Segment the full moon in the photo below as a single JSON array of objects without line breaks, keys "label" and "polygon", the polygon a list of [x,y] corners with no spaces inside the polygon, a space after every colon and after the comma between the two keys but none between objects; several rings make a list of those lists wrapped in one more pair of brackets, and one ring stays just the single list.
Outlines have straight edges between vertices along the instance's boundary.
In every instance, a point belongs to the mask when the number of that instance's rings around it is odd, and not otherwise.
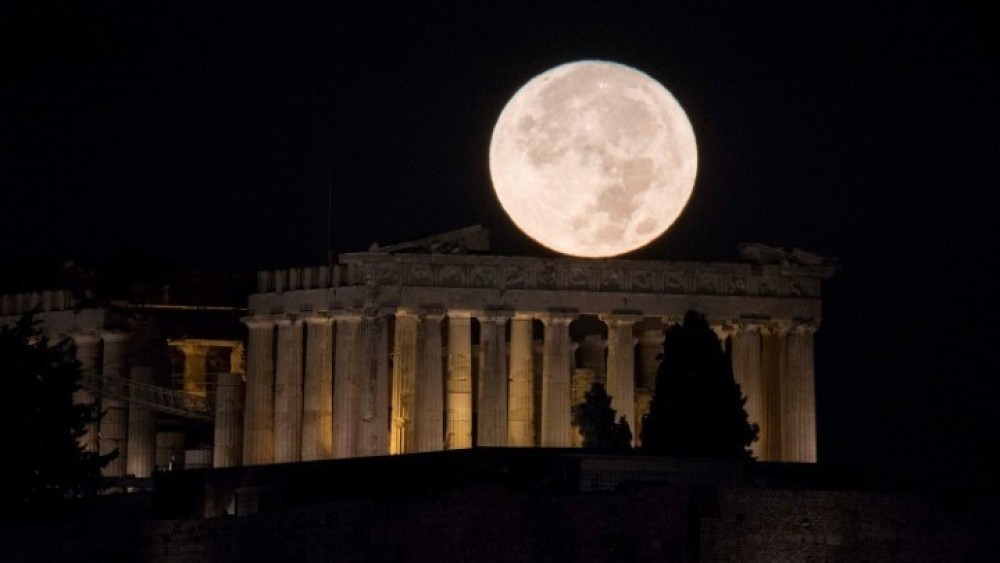
[{"label": "full moon", "polygon": [[691,124],[678,102],[661,84],[644,73],[625,65],[602,61],[580,61],[557,66],[535,77],[520,88],[505,106],[493,130],[489,156],[490,172],[495,192],[503,208],[519,228],[542,245],[568,255],[596,258],[620,255],[644,246],[664,233],[678,217],[692,194],[697,167],[697,148]]}]

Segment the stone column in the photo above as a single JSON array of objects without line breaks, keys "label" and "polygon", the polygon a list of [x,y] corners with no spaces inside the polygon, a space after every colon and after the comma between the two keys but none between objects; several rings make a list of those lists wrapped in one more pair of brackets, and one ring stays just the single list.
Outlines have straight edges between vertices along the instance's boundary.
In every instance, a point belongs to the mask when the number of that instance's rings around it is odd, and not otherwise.
[{"label": "stone column", "polygon": [[816,444],[814,374],[814,340],[815,324],[807,322],[798,322],[793,324],[788,334],[786,371],[782,380],[781,397],[782,452],[784,461],[815,463],[817,461]]},{"label": "stone column", "polygon": [[[126,463],[128,455],[127,447],[128,425],[128,405],[123,399],[104,397],[102,404],[104,415],[100,423],[100,432],[99,451],[102,456],[117,450],[118,456],[105,466],[101,472],[106,476],[116,477],[125,475]],[[103,371],[104,385],[116,385],[121,386],[126,374],[126,347],[129,336],[127,333],[110,330],[102,330],[101,334],[104,342]],[[120,386],[118,391],[125,391]]]},{"label": "stone column", "polygon": [[479,391],[477,415],[477,447],[502,447],[507,445],[508,430],[507,417],[507,401],[508,397],[506,359],[507,354],[505,328],[511,312],[504,310],[484,310],[476,314],[480,324],[480,348]]},{"label": "stone column", "polygon": [[373,313],[366,315],[362,324],[364,357],[362,362],[361,383],[361,416],[358,440],[358,455],[365,456],[386,455],[388,450],[389,408],[389,376],[387,320],[384,315]]},{"label": "stone column", "polygon": [[245,369],[243,363],[243,343],[237,343],[230,350],[230,373],[219,373],[217,383],[215,413],[213,459],[213,467],[227,467],[240,466],[242,459],[242,439],[244,408],[244,387]]},{"label": "stone column", "polygon": [[446,449],[454,449],[471,448],[473,444],[472,436],[473,394],[471,326],[471,313],[464,311],[448,311],[448,368],[446,401],[445,444]]},{"label": "stone column", "polygon": [[414,451],[414,430],[413,426],[414,392],[418,359],[417,355],[419,318],[410,312],[398,309],[395,320],[393,376],[391,393],[392,397],[392,419],[390,439],[390,454],[408,453]]},{"label": "stone column", "polygon": [[444,386],[442,356],[442,321],[445,310],[429,309],[420,312],[420,334],[421,342],[419,348],[421,368],[418,372],[418,379],[414,388],[415,424],[415,451],[420,452],[439,451],[443,449],[444,429],[443,419],[444,409]]},{"label": "stone column", "polygon": [[334,379],[333,434],[334,458],[349,458],[357,455],[357,438],[359,430],[360,409],[359,402],[360,397],[359,388],[364,355],[362,347],[362,322],[363,318],[359,312],[336,312],[336,345]]},{"label": "stone column", "polygon": [[633,326],[643,318],[639,312],[621,311],[601,316],[608,328],[608,350],[606,390],[611,397],[611,407],[616,411],[616,419],[624,417],[634,438],[637,433],[635,419],[635,348],[636,340],[633,335]]},{"label": "stone column", "polygon": [[310,461],[333,458],[333,346],[334,338],[333,319],[326,315],[315,314],[304,317],[306,332],[306,352],[303,402],[302,461]]},{"label": "stone column", "polygon": [[303,364],[303,333],[302,320],[292,317],[277,320],[276,367],[274,393],[274,463],[296,462],[301,460],[303,395],[302,390],[303,376],[302,372]]},{"label": "stone column", "polygon": [[572,434],[571,419],[570,389],[571,375],[570,356],[572,344],[568,327],[577,314],[560,311],[548,313],[540,317],[545,326],[544,341],[542,387],[542,413],[540,445],[544,447],[570,447]]},{"label": "stone column", "polygon": [[[134,403],[129,407],[128,418],[128,456],[126,462],[126,474],[141,478],[148,478],[152,476],[155,464],[155,446],[156,432],[155,413],[149,408]],[[146,366],[136,366],[131,369],[130,379],[135,383],[147,385],[153,385],[153,368]]]},{"label": "stone column", "polygon": [[[92,405],[96,402],[96,398],[90,386],[97,384],[97,367],[100,356],[101,337],[98,333],[90,332],[78,332],[71,335],[76,347],[76,358],[81,364],[82,387],[73,393],[73,403]],[[99,452],[97,423],[88,423],[83,434],[79,440],[85,452],[94,453]]]},{"label": "stone column", "polygon": [[535,400],[534,386],[533,337],[532,316],[518,313],[511,320],[510,363],[508,415],[508,445],[514,447],[532,447],[536,445],[534,404]]},{"label": "stone column", "polygon": [[248,327],[249,333],[247,350],[248,354],[245,403],[244,408],[244,434],[243,461],[244,465],[271,464],[274,460],[274,335],[275,322],[267,317],[247,317],[242,320]]},{"label": "stone column", "polygon": [[734,377],[746,399],[745,407],[751,424],[757,423],[761,429],[758,435],[758,440],[752,444],[752,451],[757,459],[763,459],[765,438],[763,430],[767,422],[762,418],[764,414],[764,399],[761,370],[762,364],[760,323],[748,320],[741,320],[732,338],[732,362]]},{"label": "stone column", "polygon": [[764,437],[761,449],[763,461],[785,461],[782,449],[781,389],[783,385],[782,376],[786,372],[787,358],[787,336],[789,327],[787,322],[771,322],[761,328],[762,340],[762,399],[761,406],[762,410],[760,435]]},{"label": "stone column", "polygon": [[183,390],[186,394],[202,398],[203,400],[207,395],[206,391],[207,367],[206,359],[208,352],[208,346],[200,343],[186,342],[182,342],[178,347],[184,356],[184,373]]}]

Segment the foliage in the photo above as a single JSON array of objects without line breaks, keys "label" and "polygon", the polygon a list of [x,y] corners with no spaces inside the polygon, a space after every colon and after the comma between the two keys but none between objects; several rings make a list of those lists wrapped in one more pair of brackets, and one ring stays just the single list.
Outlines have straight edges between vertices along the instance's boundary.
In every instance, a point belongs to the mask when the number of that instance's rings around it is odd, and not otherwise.
[{"label": "foliage", "polygon": [[757,439],[758,425],[750,423],[744,405],[746,400],[734,378],[730,361],[721,347],[717,337],[702,314],[690,310],[685,316],[683,324],[671,327],[665,332],[663,359],[656,378],[655,393],[649,412],[644,418],[642,434],[643,449],[651,453],[666,455],[710,458],[753,459],[749,446]]},{"label": "foliage", "polygon": [[102,488],[101,470],[117,453],[101,456],[84,450],[79,440],[85,433],[87,425],[98,421],[101,415],[94,405],[73,404],[73,394],[80,387],[81,373],[73,345],[68,339],[54,344],[38,328],[38,323],[33,312],[24,315],[13,325],[0,327],[0,377],[8,400],[0,412],[0,427],[5,429],[4,479],[0,485],[0,519],[15,519],[41,513],[63,499],[94,495]]},{"label": "foliage", "polygon": [[631,446],[632,434],[628,424],[624,417],[620,417],[617,423],[615,421],[616,411],[611,408],[611,397],[607,393],[605,387],[599,383],[593,383],[590,390],[585,393],[585,401],[572,407],[572,423],[580,428],[583,439],[583,448],[617,451],[629,450]]}]

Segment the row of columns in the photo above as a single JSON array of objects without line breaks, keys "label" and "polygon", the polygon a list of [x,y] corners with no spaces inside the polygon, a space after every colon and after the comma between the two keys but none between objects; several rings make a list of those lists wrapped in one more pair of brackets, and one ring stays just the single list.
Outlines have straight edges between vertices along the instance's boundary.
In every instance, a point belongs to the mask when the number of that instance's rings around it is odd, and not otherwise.
[{"label": "row of columns", "polygon": [[[97,397],[88,385],[76,390],[73,400],[78,404],[98,404],[104,413],[99,423],[89,424],[80,440],[85,451],[106,455],[116,450],[119,454],[103,468],[102,473],[110,477],[130,475],[140,478],[152,477],[156,464],[157,425],[155,411],[148,406],[109,396]],[[116,330],[96,330],[71,333],[83,378],[93,382],[100,374],[104,383],[119,385],[123,379],[142,385],[154,385],[154,371],[152,365],[129,365],[129,344],[131,336],[128,332]],[[242,446],[243,404],[242,343],[228,342],[231,349],[230,372],[218,375],[215,406],[214,465],[220,467],[239,465]],[[206,361],[208,346],[185,343],[179,347],[185,356],[185,377],[183,388],[188,394],[204,398],[206,394]]]},{"label": "row of columns", "polygon": [[[233,346],[230,373],[217,376],[214,467],[465,448],[473,446],[566,447],[574,444],[569,412],[573,401],[574,349],[568,328],[577,315],[571,311],[555,311],[535,316],[503,310],[472,312],[431,309],[397,311],[390,386],[387,319],[352,312],[245,320],[250,330],[248,372],[245,392],[241,348]],[[762,427],[754,452],[762,460],[811,461],[816,460],[813,338],[814,324],[746,321],[719,334],[724,339],[730,335],[733,372],[746,397],[749,416]],[[581,363],[589,379],[605,382],[613,407],[639,437],[638,423],[649,405],[663,333],[653,329],[634,339],[633,328],[643,318],[637,313],[623,312],[601,316],[609,329],[606,344],[597,336],[583,339]],[[82,441],[86,450],[105,454],[117,448],[120,456],[105,468],[106,475],[151,476],[154,467],[156,430],[153,410],[106,397],[101,428],[89,428]],[[126,367],[127,332],[97,331],[72,335],[85,377],[92,377],[99,369],[107,375],[151,384],[152,367]],[[185,350],[185,390],[204,394],[205,350]],[[536,399],[536,348],[531,324],[537,317],[545,327],[541,353],[541,396]],[[478,389],[473,390],[472,317],[480,327]],[[75,401],[96,401],[88,389],[78,390]],[[448,318],[447,347],[442,340],[444,318]],[[507,321],[511,323],[509,344],[505,337]],[[477,417],[473,441],[473,412]]]},{"label": "row of columns", "polygon": [[753,448],[756,458],[767,461],[815,462],[817,458],[815,417],[814,336],[816,325],[810,322],[767,322],[744,321],[731,329],[733,374],[746,398],[745,408],[751,421],[759,424],[760,432]]},{"label": "row of columns", "polygon": [[[574,345],[568,330],[577,313],[557,310],[536,317],[545,325],[542,356],[540,412],[536,414],[533,316],[498,308],[480,311],[446,311],[437,307],[396,311],[391,385],[388,379],[386,318],[351,312],[336,312],[274,318],[265,316],[243,319],[249,329],[244,452],[243,461],[248,465],[395,453],[423,452],[472,447],[534,446],[567,447],[573,444],[570,411]],[[620,414],[635,428],[633,325],[642,318],[636,312],[602,317],[610,328],[607,380]],[[472,318],[479,322],[478,387],[473,389]],[[445,317],[448,321],[447,357],[442,329]],[[506,334],[506,323],[511,322],[509,349]]]},{"label": "row of columns", "polygon": [[388,441],[388,358],[384,352],[388,343],[385,318],[346,312],[271,319],[255,317],[243,319],[249,328],[244,430],[243,464],[253,465],[385,454]]}]

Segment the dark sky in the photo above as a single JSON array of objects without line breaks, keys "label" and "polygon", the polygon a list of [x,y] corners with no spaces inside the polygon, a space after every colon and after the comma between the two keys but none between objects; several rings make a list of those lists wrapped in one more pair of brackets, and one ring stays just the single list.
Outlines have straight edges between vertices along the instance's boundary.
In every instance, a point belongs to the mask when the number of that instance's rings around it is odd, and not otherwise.
[{"label": "dark sky", "polygon": [[328,170],[332,171],[334,251],[354,251],[480,223],[491,230],[497,253],[549,255],[510,224],[492,193],[486,161],[491,128],[508,98],[529,78],[560,63],[593,57],[635,66],[663,83],[684,106],[699,143],[699,173],[692,199],[677,224],[634,258],[735,261],[739,242],[757,242],[837,257],[842,267],[827,286],[823,325],[817,335],[820,457],[844,467],[902,471],[902,475],[956,482],[988,476],[997,439],[996,285],[986,269],[997,258],[993,212],[996,152],[995,33],[986,12],[950,3],[948,8],[844,8],[812,2],[780,8],[676,8],[615,2],[588,9],[517,7],[506,1],[439,7],[305,8],[282,5],[269,9],[154,6],[13,8],[5,13],[0,133],[0,248],[4,288],[17,289],[68,259],[100,266],[215,268],[242,270],[320,263],[326,254]]}]

